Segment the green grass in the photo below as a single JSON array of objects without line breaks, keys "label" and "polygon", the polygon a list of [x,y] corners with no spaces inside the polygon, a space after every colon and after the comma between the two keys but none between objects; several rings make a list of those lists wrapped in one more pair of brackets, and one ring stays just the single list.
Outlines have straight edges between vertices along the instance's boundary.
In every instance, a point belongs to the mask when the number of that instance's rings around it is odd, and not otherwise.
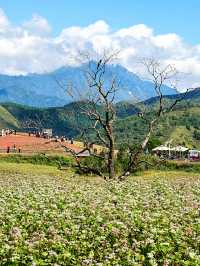
[{"label": "green grass", "polygon": [[195,129],[191,127],[189,131],[185,126],[177,126],[171,133],[168,139],[168,140],[172,140],[172,145],[174,145],[181,144],[186,146],[191,149],[195,147],[199,149],[200,149],[200,142],[196,140],[193,138],[193,134]]},{"label": "green grass", "polygon": [[180,143],[180,141],[183,143],[187,143],[187,146],[190,148],[194,147],[193,146],[194,140],[192,139],[192,135],[190,131],[185,128],[187,127],[183,126],[179,126],[178,128],[177,126],[171,134],[169,138],[169,139],[173,141],[172,143]]},{"label": "green grass", "polygon": [[20,175],[29,177],[29,175],[32,176],[48,176],[59,177],[61,176],[66,177],[66,175],[73,175],[74,171],[70,168],[68,170],[64,171],[59,170],[56,166],[40,165],[29,163],[12,163],[0,161],[0,171],[1,175],[10,175],[12,176],[16,174],[16,175]]},{"label": "green grass", "polygon": [[179,171],[179,175],[181,175],[182,172],[187,172],[187,175],[190,175],[196,173],[200,174],[200,163],[198,162],[180,161],[164,161],[163,163],[157,166],[157,167],[159,170],[172,171]]},{"label": "green grass", "polygon": [[67,156],[51,155],[35,154],[37,155],[29,155],[11,154],[1,154],[0,157],[0,162],[1,162],[20,163],[41,165],[54,166],[60,167],[60,166],[64,165],[68,167],[72,166],[73,162],[73,161],[72,157]]},{"label": "green grass", "polygon": [[9,127],[14,128],[18,128],[19,126],[17,119],[7,110],[2,106],[0,104],[0,127],[3,128],[8,128],[6,127],[11,128]]},{"label": "green grass", "polygon": [[151,170],[137,176],[128,178],[125,182],[106,182],[102,179],[90,176],[82,177],[75,175],[72,170],[62,171],[53,166],[0,162],[0,265],[132,265],[199,265],[200,261],[199,246],[200,242],[199,211],[200,179],[197,173],[192,173],[172,171],[168,172]]}]

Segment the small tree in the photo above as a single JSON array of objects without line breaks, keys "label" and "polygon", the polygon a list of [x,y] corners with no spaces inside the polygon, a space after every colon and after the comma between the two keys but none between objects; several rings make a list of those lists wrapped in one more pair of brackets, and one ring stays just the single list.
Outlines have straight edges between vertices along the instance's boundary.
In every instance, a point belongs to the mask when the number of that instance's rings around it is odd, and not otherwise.
[{"label": "small tree", "polygon": [[[163,88],[164,84],[176,76],[177,72],[174,67],[170,65],[163,67],[156,61],[152,59],[147,59],[143,60],[143,64],[148,73],[148,75],[151,79],[157,97],[155,103],[155,108],[149,114],[149,110],[143,110],[139,104],[141,112],[138,112],[138,117],[143,120],[147,127],[147,131],[143,141],[139,144],[137,148],[131,149],[130,146],[127,153],[128,155],[128,162],[120,175],[116,175],[115,167],[116,159],[116,147],[114,125],[116,121],[115,100],[120,84],[116,76],[107,78],[107,66],[115,58],[116,54],[111,55],[103,55],[95,64],[93,61],[88,63],[88,68],[85,72],[85,75],[87,83],[87,92],[84,97],[84,105],[83,102],[79,105],[80,113],[90,121],[90,127],[82,129],[81,135],[84,139],[85,143],[85,147],[81,152],[88,150],[91,157],[97,157],[105,162],[106,171],[108,175],[93,165],[92,166],[86,163],[82,163],[78,158],[78,154],[77,154],[71,150],[76,160],[78,168],[84,173],[91,172],[99,175],[107,179],[114,179],[112,178],[122,179],[129,175],[134,170],[143,162],[140,158],[142,153],[143,153],[161,116],[172,111],[175,106],[185,97],[186,93],[183,94],[168,104],[163,94]],[[95,142],[105,147],[104,154],[101,155],[94,153],[92,147]],[[92,131],[94,136],[94,142],[88,141],[89,131]]]}]

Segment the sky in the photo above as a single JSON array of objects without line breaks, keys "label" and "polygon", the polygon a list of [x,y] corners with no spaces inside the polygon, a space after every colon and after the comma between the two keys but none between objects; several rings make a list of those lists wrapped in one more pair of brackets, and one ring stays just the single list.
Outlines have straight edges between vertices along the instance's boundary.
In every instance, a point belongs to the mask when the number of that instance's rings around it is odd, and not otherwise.
[{"label": "sky", "polygon": [[58,34],[63,28],[76,25],[81,26],[86,26],[99,20],[103,20],[107,22],[114,31],[123,27],[129,27],[136,24],[145,24],[150,27],[154,28],[157,34],[162,34],[171,32],[179,34],[189,43],[199,43],[200,39],[198,25],[199,22],[200,0],[170,0],[166,1],[154,0],[103,0],[99,1],[89,0],[21,0],[0,0],[0,5],[4,10],[13,23],[19,24],[24,21],[29,20],[32,14],[38,14],[46,18],[52,27],[54,34]]},{"label": "sky", "polygon": [[135,60],[141,57],[153,57],[160,60],[164,64],[173,64],[181,72],[186,73],[183,84],[183,86],[200,86],[200,34],[198,21],[200,8],[200,0],[170,0],[166,1],[154,0],[106,0],[97,1],[91,0],[25,0],[0,0],[0,73],[9,74],[26,74],[32,72],[40,73],[53,70],[64,65],[75,65],[77,53],[81,50],[101,53],[104,49],[120,49],[120,54],[119,63],[127,68],[131,71],[136,72]]}]

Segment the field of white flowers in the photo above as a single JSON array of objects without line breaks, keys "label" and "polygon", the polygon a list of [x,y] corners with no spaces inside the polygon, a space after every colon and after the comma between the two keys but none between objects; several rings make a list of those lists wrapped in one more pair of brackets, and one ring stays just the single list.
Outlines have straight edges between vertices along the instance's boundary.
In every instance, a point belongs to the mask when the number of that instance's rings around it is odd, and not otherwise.
[{"label": "field of white flowers", "polygon": [[182,176],[171,178],[159,175],[159,176],[143,178],[139,176],[120,183],[114,182],[107,182],[94,178],[73,177],[54,174],[28,172],[12,171],[9,167],[0,171],[0,265],[98,265],[183,265],[200,265],[200,178],[196,177]]}]

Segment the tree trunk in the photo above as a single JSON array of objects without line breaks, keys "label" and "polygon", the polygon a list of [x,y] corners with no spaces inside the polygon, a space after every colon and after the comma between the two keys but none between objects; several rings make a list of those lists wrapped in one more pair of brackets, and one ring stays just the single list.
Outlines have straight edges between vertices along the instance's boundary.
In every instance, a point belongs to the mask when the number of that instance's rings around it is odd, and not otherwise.
[{"label": "tree trunk", "polygon": [[114,161],[114,141],[112,137],[111,137],[109,150],[108,157],[108,165],[109,179],[113,179],[115,176]]}]

